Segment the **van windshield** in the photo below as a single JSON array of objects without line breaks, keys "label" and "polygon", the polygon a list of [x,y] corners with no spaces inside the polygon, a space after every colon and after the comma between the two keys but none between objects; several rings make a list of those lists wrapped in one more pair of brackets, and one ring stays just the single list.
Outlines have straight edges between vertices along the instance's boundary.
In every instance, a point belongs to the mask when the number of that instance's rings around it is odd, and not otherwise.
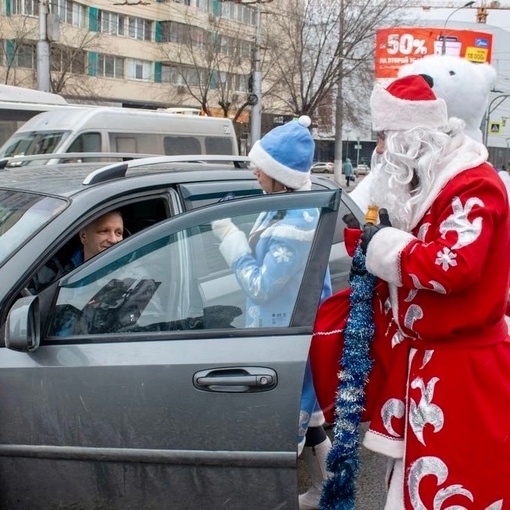
[{"label": "van windshield", "polygon": [[[71,131],[50,131],[44,132],[38,131],[30,132],[16,133],[8,139],[4,145],[0,149],[0,158],[9,158],[19,156],[28,156],[42,154],[46,154],[58,152],[58,147],[61,147],[61,142],[68,137]],[[27,162],[22,163],[27,165]]]},{"label": "van windshield", "polygon": [[48,196],[11,190],[0,190],[0,267],[9,258],[44,225],[66,208],[68,202],[64,200]]}]

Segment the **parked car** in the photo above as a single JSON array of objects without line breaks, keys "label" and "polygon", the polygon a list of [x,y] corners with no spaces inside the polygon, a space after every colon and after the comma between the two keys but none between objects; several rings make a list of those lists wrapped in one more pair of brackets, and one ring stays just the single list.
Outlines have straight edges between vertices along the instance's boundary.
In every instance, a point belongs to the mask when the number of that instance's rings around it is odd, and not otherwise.
[{"label": "parked car", "polygon": [[334,163],[330,162],[317,162],[312,165],[312,169],[311,167],[312,172],[321,173],[334,173]]},{"label": "parked car", "polygon": [[[297,508],[297,433],[301,387],[318,299],[328,261],[336,291],[347,285],[350,263],[343,244],[343,227],[364,222],[360,211],[329,177],[313,176],[313,192],[263,195],[253,173],[245,167],[248,158],[219,156],[189,156],[132,160],[98,168],[98,164],[45,165],[3,169],[0,187],[0,405],[3,426],[0,430],[1,507],[26,510],[55,508],[106,509]],[[261,211],[317,207],[321,212],[292,316],[285,328],[245,328],[244,296],[219,251],[218,242],[211,231],[211,221],[227,217],[247,231]],[[79,242],[78,231],[92,220],[111,210],[121,210],[129,237],[64,275],[62,269]],[[158,297],[158,307],[130,305],[129,296],[136,278],[152,283],[145,294],[148,301]],[[57,325],[72,318],[76,327],[64,335]],[[101,293],[114,286],[117,295],[100,300]],[[217,203],[229,192],[241,198]]]},{"label": "parked car", "polygon": [[360,163],[359,165],[354,168],[354,172],[355,176],[366,175],[369,173],[370,169],[368,165],[363,163]]}]

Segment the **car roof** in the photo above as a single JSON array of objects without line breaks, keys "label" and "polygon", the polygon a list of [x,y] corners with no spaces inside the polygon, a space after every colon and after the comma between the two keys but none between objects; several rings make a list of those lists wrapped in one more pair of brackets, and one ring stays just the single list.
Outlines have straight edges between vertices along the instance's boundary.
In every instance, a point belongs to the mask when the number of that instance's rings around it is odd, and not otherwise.
[{"label": "car roof", "polygon": [[[257,180],[248,166],[250,162],[249,158],[242,156],[210,155],[192,155],[190,156],[165,156],[143,157],[127,161],[105,164],[105,162],[45,164],[0,168],[0,189],[16,189],[21,191],[46,194],[68,198],[72,197],[103,184],[124,188],[126,191],[135,187],[145,187],[194,182],[218,182],[224,180]],[[339,187],[335,182],[325,177],[312,176],[312,182],[319,183],[329,188]],[[48,155],[17,159],[48,159]],[[90,157],[89,153],[81,156]]]},{"label": "car roof", "polygon": [[[102,162],[86,163],[66,163],[47,165],[33,165],[17,167],[9,167],[0,170],[0,188],[70,197],[79,193],[89,187],[116,180],[124,180],[145,176],[153,185],[194,181],[216,181],[228,179],[255,179],[254,175],[247,167],[249,159],[235,156],[179,156],[177,157],[164,157],[142,158],[136,160],[106,164]],[[191,173],[196,174],[190,179]]]}]

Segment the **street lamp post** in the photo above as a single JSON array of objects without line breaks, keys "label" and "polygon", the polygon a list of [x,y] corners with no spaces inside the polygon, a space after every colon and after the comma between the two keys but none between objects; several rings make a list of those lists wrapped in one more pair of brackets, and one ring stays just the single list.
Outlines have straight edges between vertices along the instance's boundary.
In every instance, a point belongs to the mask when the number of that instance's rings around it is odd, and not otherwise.
[{"label": "street lamp post", "polygon": [[446,54],[446,32],[445,34],[447,24],[452,15],[456,13],[458,11],[464,8],[472,6],[475,2],[476,1],[470,1],[461,6],[450,13],[446,19],[443,28],[442,39],[441,54],[444,55]]},{"label": "street lamp post", "polygon": [[[484,145],[487,146],[488,142],[488,138],[490,119],[491,114],[506,98],[510,97],[510,94],[499,94],[492,99],[488,106],[486,114],[484,123],[483,140]],[[494,102],[499,99],[501,100],[499,104],[493,107]]]}]

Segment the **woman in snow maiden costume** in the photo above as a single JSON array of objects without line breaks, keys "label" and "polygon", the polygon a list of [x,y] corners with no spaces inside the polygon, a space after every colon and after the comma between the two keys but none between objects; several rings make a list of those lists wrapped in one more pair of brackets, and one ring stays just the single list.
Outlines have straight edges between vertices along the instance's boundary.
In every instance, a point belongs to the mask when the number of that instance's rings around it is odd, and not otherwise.
[{"label": "woman in snow maiden costume", "polygon": [[[228,219],[213,222],[213,231],[220,240],[220,251],[233,270],[240,285],[247,297],[246,315],[248,327],[288,326],[301,281],[300,276],[304,270],[319,215],[316,209],[305,210],[275,211],[262,214],[256,222],[248,238]],[[249,156],[256,176],[265,193],[278,193],[311,190],[310,172],[314,153],[314,143],[308,127],[311,121],[309,117],[303,116],[297,120],[274,129],[254,144]],[[323,428],[324,417],[317,403],[308,363],[302,394],[298,441],[300,453],[304,447],[304,455],[312,482],[311,490],[300,496],[300,509],[318,509],[322,481],[326,478],[325,460],[331,444]],[[331,295],[329,271],[325,280],[321,300]]]},{"label": "woman in snow maiden costume", "polygon": [[475,510],[510,509],[510,340],[504,317],[510,274],[510,222],[507,194],[502,181],[487,162],[487,149],[464,133],[462,120],[447,117],[445,101],[436,98],[425,76],[411,75],[396,80],[386,88],[376,84],[371,99],[373,130],[379,133],[377,149],[381,166],[371,190],[371,203],[388,210],[392,225],[366,225],[362,234],[367,270],[387,283],[389,293],[381,323],[376,325],[376,338],[390,354],[390,366],[386,384],[378,396],[370,427],[364,439],[365,446],[392,459],[386,510],[421,510],[453,508]]}]

